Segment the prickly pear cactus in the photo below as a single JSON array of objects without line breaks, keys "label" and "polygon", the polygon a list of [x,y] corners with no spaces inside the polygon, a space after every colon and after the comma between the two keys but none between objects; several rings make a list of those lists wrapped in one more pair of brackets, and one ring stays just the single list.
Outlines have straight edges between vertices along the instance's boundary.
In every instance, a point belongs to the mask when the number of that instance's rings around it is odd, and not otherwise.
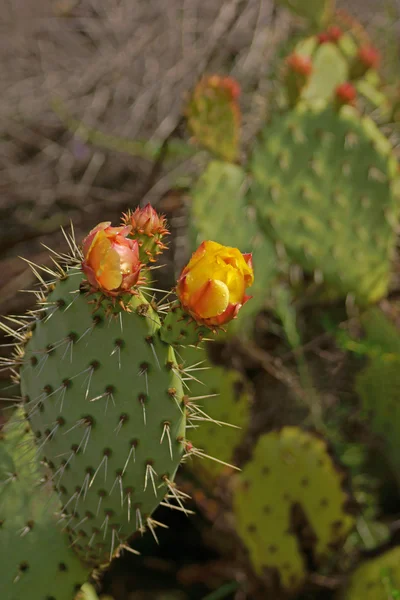
[{"label": "prickly pear cactus", "polygon": [[[249,387],[239,372],[215,366],[211,363],[205,348],[186,347],[181,353],[185,361],[185,371],[189,378],[187,382],[191,395],[191,402],[198,406],[198,415],[191,418],[194,428],[188,431],[188,436],[191,442],[202,451],[218,459],[214,461],[199,461],[187,464],[193,467],[194,476],[208,487],[224,472],[233,472],[228,465],[234,464],[234,451],[240,444],[246,434],[250,420],[251,398]],[[203,421],[205,413],[210,419],[199,427],[195,425]]]},{"label": "prickly pear cactus", "polygon": [[399,594],[400,586],[400,573],[399,569],[400,559],[400,547],[397,546],[376,557],[366,561],[359,566],[352,574],[344,592],[341,591],[337,596],[337,600],[387,600],[396,598],[395,593]]},{"label": "prickly pear cactus", "polygon": [[194,90],[186,109],[187,124],[196,141],[207,149],[223,159],[232,162],[237,160],[239,153],[239,141],[241,116],[238,101],[240,89],[236,81],[229,77],[222,77],[217,75],[203,77]]},{"label": "prickly pear cactus", "polygon": [[257,222],[255,208],[247,206],[246,194],[248,186],[247,175],[241,167],[220,161],[211,161],[197,182],[191,194],[191,214],[189,235],[192,248],[196,247],[202,240],[212,239],[222,244],[234,245],[243,251],[252,252],[252,256],[255,273],[255,282],[252,288],[252,301],[242,308],[237,319],[230,326],[230,331],[245,331],[248,320],[263,307],[268,299],[272,285],[277,276],[276,259],[274,244],[264,235]]},{"label": "prickly pear cactus", "polygon": [[307,271],[319,270],[328,285],[340,294],[353,294],[360,303],[374,302],[387,292],[396,237],[399,208],[398,166],[388,141],[368,117],[361,117],[351,106],[344,106],[339,110],[328,107],[298,105],[291,113],[277,118],[264,130],[252,156],[251,169],[255,179],[251,199],[257,209],[260,223],[266,233],[283,244],[290,258],[298,263]]},{"label": "prickly pear cactus", "polygon": [[49,465],[52,472],[51,480],[61,498],[63,521],[76,553],[84,560],[96,564],[110,560],[118,547],[124,544],[136,529],[155,528],[150,516],[172,487],[172,481],[184,453],[185,413],[182,409],[182,384],[173,349],[162,343],[158,336],[159,322],[156,314],[141,296],[132,296],[126,311],[94,300],[90,303],[81,285],[82,275],[78,269],[72,268],[55,284],[55,288],[43,303],[42,314],[29,334],[21,364],[21,387],[25,411],[37,440],[39,456]]},{"label": "prickly pear cactus", "polygon": [[[363,99],[367,107],[374,109],[379,108],[382,115],[387,114],[388,106],[388,101],[385,95],[381,90],[382,82],[378,71],[379,61],[379,54],[375,47],[366,38],[365,34],[360,34],[356,23],[344,27],[333,25],[315,35],[301,40],[295,47],[293,55],[298,56],[308,60],[310,65],[310,76],[306,86],[302,89],[297,98],[310,103],[322,100],[337,100],[337,90],[345,83],[352,86],[356,95]],[[289,99],[291,98],[290,89],[286,89]]]},{"label": "prickly pear cactus", "polygon": [[394,324],[378,308],[372,308],[366,312],[362,319],[362,324],[366,333],[366,337],[363,344],[368,355],[368,363],[358,375],[356,381],[356,389],[360,397],[362,409],[371,430],[380,440],[385,454],[400,485],[400,454],[398,424],[400,423],[400,410],[398,401],[400,389],[400,335]]},{"label": "prickly pear cactus", "polygon": [[260,576],[271,577],[271,581],[279,580],[279,587],[288,592],[295,592],[306,580],[308,567],[317,565],[327,557],[333,547],[339,547],[353,526],[353,517],[346,511],[346,504],[350,497],[344,488],[346,477],[333,461],[326,442],[319,437],[295,427],[286,427],[281,430],[263,435],[257,442],[252,458],[237,478],[233,501],[237,531],[248,550],[254,571]]},{"label": "prickly pear cactus", "polygon": [[0,547],[2,551],[1,566],[0,597],[6,600],[41,600],[45,598],[57,600],[71,600],[89,575],[91,568],[83,564],[75,554],[67,534],[57,522],[61,506],[58,497],[46,481],[45,472],[38,461],[34,437],[24,418],[23,411],[18,410],[1,434],[0,455]]}]

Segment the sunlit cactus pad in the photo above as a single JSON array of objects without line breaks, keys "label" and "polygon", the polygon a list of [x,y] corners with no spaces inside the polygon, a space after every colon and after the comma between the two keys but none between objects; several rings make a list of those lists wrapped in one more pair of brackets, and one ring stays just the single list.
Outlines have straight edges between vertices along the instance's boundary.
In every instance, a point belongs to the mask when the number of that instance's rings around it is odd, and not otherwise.
[{"label": "sunlit cactus pad", "polygon": [[188,127],[193,134],[196,141],[217,156],[232,162],[237,160],[239,152],[239,142],[241,115],[238,100],[240,89],[238,83],[230,77],[223,77],[218,75],[204,76],[194,89],[186,109],[186,114]]},{"label": "sunlit cactus pad", "polygon": [[343,106],[340,111],[330,108],[310,108],[301,105],[285,116],[278,117],[263,132],[253,154],[251,168],[254,178],[253,200],[265,232],[283,244],[290,258],[301,265],[306,271],[319,271],[333,290],[344,295],[352,293],[359,302],[373,302],[385,295],[389,283],[392,257],[395,244],[399,209],[398,164],[387,141],[368,117],[362,117],[351,106]]},{"label": "sunlit cactus pad", "polygon": [[327,100],[333,98],[336,87],[346,81],[349,76],[349,67],[339,48],[334,43],[327,43],[317,46],[316,38],[311,38],[297,47],[296,52],[308,54],[312,47],[315,46],[310,54],[312,57],[312,72],[308,83],[303,90],[301,96],[304,100],[311,101],[318,99]]},{"label": "sunlit cactus pad", "polygon": [[0,454],[0,539],[2,574],[0,582],[0,597],[5,600],[71,600],[89,574],[91,569],[82,564],[70,546],[67,533],[61,531],[61,525],[57,523],[61,506],[57,496],[49,485],[43,482],[44,472],[37,458],[34,438],[27,423],[23,421],[23,412],[18,410],[1,435]]},{"label": "sunlit cactus pad", "polygon": [[328,20],[332,14],[334,5],[334,0],[278,0],[278,3],[292,10],[293,12],[301,17],[308,19],[312,25],[319,27],[323,26]]},{"label": "sunlit cactus pad", "polygon": [[159,323],[156,314],[142,297],[133,296],[127,310],[120,310],[117,303],[116,315],[106,315],[106,304],[96,307],[96,297],[88,297],[80,288],[82,274],[76,269],[71,269],[66,277],[59,281],[43,305],[43,318],[37,321],[25,350],[21,372],[21,384],[24,406],[36,437],[40,457],[47,462],[52,472],[52,481],[61,497],[65,526],[75,550],[82,558],[95,564],[110,560],[116,550],[137,529],[152,528],[151,514],[171,488],[171,482],[184,453],[185,413],[181,405],[183,396],[182,385],[173,349],[161,342],[158,336]]},{"label": "sunlit cactus pad", "polygon": [[233,464],[235,450],[243,440],[249,425],[251,405],[251,394],[248,386],[239,372],[215,366],[210,362],[206,350],[202,348],[186,347],[182,353],[185,360],[186,371],[190,376],[191,368],[195,369],[192,379],[188,381],[191,395],[203,410],[214,422],[210,421],[202,423],[200,427],[189,430],[188,436],[195,446],[222,462],[208,460],[204,461],[195,460],[186,464],[192,466],[195,477],[208,487],[224,472],[233,472],[230,468],[222,463]]},{"label": "sunlit cactus pad", "polygon": [[400,547],[396,546],[376,557],[366,561],[357,568],[352,574],[348,584],[344,592],[341,592],[336,596],[337,600],[391,600],[400,597]]},{"label": "sunlit cactus pad", "polygon": [[334,462],[329,452],[326,441],[315,435],[294,427],[286,427],[280,430],[263,435],[257,442],[251,459],[238,477],[234,493],[234,511],[237,530],[249,553],[254,570],[260,576],[271,577],[271,581],[279,581],[279,586],[288,591],[295,591],[305,582],[308,565],[319,565],[335,547],[339,547],[353,526],[354,519],[348,511],[350,496],[345,489],[346,475]]}]

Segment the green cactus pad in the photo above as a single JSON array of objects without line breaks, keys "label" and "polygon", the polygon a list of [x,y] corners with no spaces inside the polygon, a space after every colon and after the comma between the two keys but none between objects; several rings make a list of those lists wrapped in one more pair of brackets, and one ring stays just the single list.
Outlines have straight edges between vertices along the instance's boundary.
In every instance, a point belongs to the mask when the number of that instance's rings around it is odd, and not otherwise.
[{"label": "green cactus pad", "polygon": [[308,102],[316,100],[328,100],[333,98],[335,90],[338,86],[346,81],[349,75],[349,67],[344,57],[336,45],[331,43],[325,43],[318,47],[313,55],[313,70],[308,83],[305,87],[301,95],[302,99]]},{"label": "green cactus pad", "polygon": [[212,337],[212,332],[210,328],[200,325],[185,311],[181,307],[180,303],[176,303],[171,305],[169,310],[164,320],[160,329],[160,337],[165,343],[178,346],[192,344],[197,344],[208,337]]},{"label": "green cactus pad", "polygon": [[307,19],[314,26],[321,28],[329,19],[333,12],[334,4],[334,0],[278,0],[278,3],[288,8],[299,16]]},{"label": "green cactus pad", "polygon": [[36,437],[40,456],[47,461],[52,471],[52,481],[61,497],[65,526],[77,552],[84,559],[96,564],[110,559],[120,544],[124,544],[135,530],[151,524],[148,518],[167,493],[184,452],[185,412],[182,407],[182,384],[173,349],[162,342],[158,336],[159,322],[156,314],[144,299],[133,297],[128,307],[131,312],[115,309],[116,315],[106,314],[105,308],[79,289],[82,276],[77,269],[70,269],[67,277],[59,281],[48,297],[44,317],[36,323],[25,350],[24,363],[21,369],[21,384],[24,405]]},{"label": "green cactus pad", "polygon": [[281,588],[287,591],[294,591],[303,584],[307,576],[307,559],[316,564],[321,562],[334,547],[338,547],[353,526],[353,517],[346,512],[346,501],[350,498],[344,489],[345,475],[333,462],[325,441],[317,436],[294,427],[287,427],[264,435],[258,441],[251,459],[237,479],[233,500],[237,531],[248,550],[255,574],[278,576]]},{"label": "green cactus pad", "polygon": [[186,109],[186,114],[188,127],[193,134],[197,142],[218,156],[228,161],[234,162],[238,158],[240,125],[241,116],[237,97],[239,93],[239,85],[229,77],[222,77],[218,75],[204,76],[195,88]]},{"label": "green cactus pad", "polygon": [[340,592],[337,596],[337,600],[390,600],[396,597],[394,593],[400,594],[400,547],[397,546],[372,559],[366,561],[357,568],[352,574],[344,592]]},{"label": "green cactus pad", "polygon": [[56,515],[60,510],[60,501],[48,484],[43,484],[44,472],[37,459],[35,441],[28,424],[24,419],[23,411],[18,410],[6,427],[0,442],[0,544],[1,552],[0,575],[0,597],[5,600],[41,600],[45,599],[64,600],[73,600],[75,593],[85,581],[90,573],[91,569],[83,565],[74,552],[66,532],[62,532]]},{"label": "green cactus pad", "polygon": [[195,428],[189,429],[187,434],[190,441],[197,447],[209,456],[217,457],[221,462],[209,460],[198,460],[194,458],[190,465],[197,479],[207,486],[212,486],[216,478],[226,471],[232,470],[222,463],[233,464],[234,451],[242,441],[247,431],[250,419],[251,395],[249,388],[241,374],[236,371],[214,366],[209,359],[206,348],[202,346],[197,348],[189,347],[181,350],[180,354],[185,362],[185,372],[191,377],[188,382],[191,400],[214,421],[202,421],[202,413],[198,412],[199,421],[193,420]]},{"label": "green cactus pad", "polygon": [[248,185],[246,173],[239,166],[220,161],[211,161],[192,191],[192,195],[190,227],[190,241],[194,251],[203,240],[213,240],[224,245],[237,247],[241,252],[252,252],[255,277],[254,283],[249,292],[252,296],[251,301],[245,304],[238,316],[229,326],[229,332],[249,330],[248,321],[264,306],[270,297],[270,290],[277,275],[276,255],[274,245],[265,235],[258,225],[254,208],[247,206],[245,196]]},{"label": "green cactus pad", "polygon": [[365,351],[369,356],[367,365],[358,375],[356,381],[356,388],[361,400],[361,406],[373,433],[379,437],[386,456],[400,485],[400,453],[398,424],[400,423],[400,408],[399,404],[400,382],[400,334],[395,325],[377,308],[372,308],[363,315],[362,322],[366,335],[363,345]]},{"label": "green cactus pad", "polygon": [[250,166],[255,179],[252,199],[258,211],[260,222],[266,233],[283,243],[290,258],[298,263],[307,271],[319,270],[328,285],[337,293],[344,295],[352,293],[360,303],[374,302],[387,293],[391,267],[391,260],[395,245],[399,206],[398,165],[388,141],[368,117],[362,117],[351,106],[343,106],[339,111],[329,108],[298,106],[288,115],[279,117],[265,129],[255,149]]}]

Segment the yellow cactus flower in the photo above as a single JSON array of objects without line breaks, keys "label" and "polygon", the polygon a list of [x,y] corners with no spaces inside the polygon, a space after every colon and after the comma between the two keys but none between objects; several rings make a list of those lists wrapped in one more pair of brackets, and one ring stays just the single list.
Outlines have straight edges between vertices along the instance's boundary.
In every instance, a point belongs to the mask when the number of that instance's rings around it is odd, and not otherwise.
[{"label": "yellow cactus flower", "polygon": [[239,310],[250,297],[246,295],[246,288],[252,285],[254,279],[251,254],[243,254],[236,248],[228,247],[212,241],[204,241],[193,254],[188,264],[183,270],[177,284],[177,294],[182,306],[197,322],[211,327],[225,324],[237,316]]}]

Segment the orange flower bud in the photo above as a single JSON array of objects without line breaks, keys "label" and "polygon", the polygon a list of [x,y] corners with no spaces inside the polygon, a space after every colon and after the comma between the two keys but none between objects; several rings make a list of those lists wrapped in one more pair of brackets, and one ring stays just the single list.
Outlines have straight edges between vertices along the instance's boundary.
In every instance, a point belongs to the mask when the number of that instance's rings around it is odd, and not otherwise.
[{"label": "orange flower bud", "polygon": [[183,308],[200,324],[212,327],[224,324],[236,317],[241,307],[250,297],[245,294],[246,288],[252,285],[254,279],[252,265],[251,254],[242,254],[238,249],[224,246],[212,241],[204,241],[192,256],[188,264],[183,270],[177,284],[177,294]]},{"label": "orange flower bud", "polygon": [[103,222],[96,226],[83,241],[83,257],[82,268],[93,291],[100,291],[107,296],[117,296],[123,293],[129,292],[138,281],[142,264],[140,263],[138,241],[126,238],[132,228],[128,226],[118,227],[111,227],[109,222]]}]

